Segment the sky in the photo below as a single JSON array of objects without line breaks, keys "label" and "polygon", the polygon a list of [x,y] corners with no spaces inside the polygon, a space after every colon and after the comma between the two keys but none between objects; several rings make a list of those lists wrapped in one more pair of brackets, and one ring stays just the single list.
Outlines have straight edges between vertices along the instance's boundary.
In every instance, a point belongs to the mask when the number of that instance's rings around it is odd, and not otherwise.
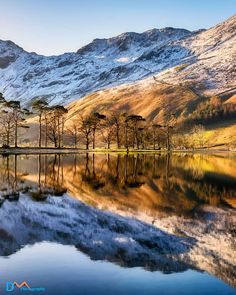
[{"label": "sky", "polygon": [[152,28],[175,27],[185,28],[190,30],[194,30],[202,28],[208,28],[228,18],[236,13],[236,0],[0,0],[0,40],[11,40],[28,51],[32,51],[46,55],[53,55],[76,51],[96,38],[106,38],[115,36],[121,33],[133,31],[138,32],[142,32]]}]

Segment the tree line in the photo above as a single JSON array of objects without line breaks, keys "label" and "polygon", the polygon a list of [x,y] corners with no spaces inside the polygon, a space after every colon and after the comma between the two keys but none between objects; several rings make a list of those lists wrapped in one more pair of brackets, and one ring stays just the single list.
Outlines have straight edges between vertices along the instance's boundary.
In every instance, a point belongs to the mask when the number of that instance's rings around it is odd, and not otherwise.
[{"label": "tree line", "polygon": [[11,146],[18,147],[19,130],[24,129],[28,129],[31,127],[26,124],[26,119],[37,115],[38,119],[39,128],[38,143],[38,148],[44,147],[48,147],[52,142],[56,148],[60,148],[63,144],[64,128],[64,122],[65,114],[68,112],[66,108],[60,105],[49,106],[46,100],[42,99],[37,99],[32,102],[29,108],[22,107],[20,101],[14,101],[16,100],[7,101],[0,92],[0,112],[1,110],[0,125],[1,129],[0,134],[2,146],[7,148]]},{"label": "tree line", "polygon": [[213,124],[225,119],[236,119],[236,105],[232,103],[226,103],[221,99],[217,96],[214,96],[198,104],[195,110],[191,113],[186,121],[186,123],[202,124],[204,125]]},{"label": "tree line", "polygon": [[[37,147],[42,148],[55,147],[53,148],[74,147],[72,148],[96,149],[97,147],[109,149],[142,150],[149,149],[158,150],[162,148],[169,150],[173,148],[203,148],[207,146],[204,123],[210,121],[214,120],[220,116],[228,116],[233,117],[236,113],[235,107],[228,105],[224,105],[220,99],[215,97],[205,102],[200,103],[195,110],[189,116],[183,125],[190,122],[191,128],[184,128],[184,133],[181,129],[178,117],[175,113],[171,113],[167,106],[164,109],[163,123],[159,124],[154,121],[148,120],[140,115],[116,111],[103,113],[93,112],[86,115],[82,115],[78,112],[73,114],[71,117],[67,116],[68,109],[63,106],[59,105],[50,106],[46,100],[41,98],[33,100],[28,108],[22,107],[19,101],[7,101],[0,92],[0,108],[1,112],[0,123],[0,134],[2,146],[6,148],[13,147],[18,147],[19,130],[26,130],[30,128],[26,119],[35,117],[38,121],[38,140]],[[65,124],[67,120],[71,120],[69,124]]]},{"label": "tree line", "polygon": [[3,147],[7,148],[12,146],[18,148],[19,129],[28,129],[31,127],[26,124],[26,119],[37,115],[39,128],[38,135],[38,147],[43,148],[51,147],[60,148],[67,146],[72,146],[76,148],[83,145],[86,150],[97,147],[98,142],[108,149],[112,146],[118,149],[124,148],[128,151],[130,148],[135,149],[143,149],[148,148],[159,149],[164,137],[166,142],[165,145],[169,151],[171,148],[171,139],[173,127],[173,118],[169,118],[163,125],[147,122],[146,119],[139,115],[115,112],[106,115],[98,112],[94,112],[86,116],[82,116],[79,114],[74,114],[72,126],[65,128],[66,115],[69,111],[62,105],[49,106],[46,100],[40,98],[33,101],[28,109],[22,107],[19,101],[7,101],[0,92],[0,101],[1,115],[0,122],[1,130],[0,134]]},{"label": "tree line", "polygon": [[167,150],[171,150],[171,139],[173,134],[175,118],[171,116],[165,123],[161,125],[148,121],[140,115],[117,112],[110,112],[109,114],[105,115],[98,112],[96,112],[83,116],[79,115],[74,118],[72,127],[68,130],[71,138],[73,139],[75,149],[79,144],[83,143],[86,150],[90,148],[95,149],[98,142],[101,147],[101,143],[108,149],[112,148],[121,149],[125,149],[128,151],[131,149],[141,150],[148,149],[160,149],[161,143]]}]

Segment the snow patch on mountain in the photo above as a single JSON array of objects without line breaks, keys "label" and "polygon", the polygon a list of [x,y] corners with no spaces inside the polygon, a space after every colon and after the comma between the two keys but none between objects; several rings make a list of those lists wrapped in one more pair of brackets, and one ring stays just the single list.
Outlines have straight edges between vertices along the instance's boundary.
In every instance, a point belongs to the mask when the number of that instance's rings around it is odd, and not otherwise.
[{"label": "snow patch on mountain", "polygon": [[20,99],[25,105],[33,99],[40,96],[44,96],[53,104],[59,103],[66,104],[91,92],[110,87],[143,79],[148,76],[157,75],[159,79],[173,83],[201,83],[203,89],[209,89],[214,92],[222,91],[235,85],[236,23],[236,15],[225,22],[209,30],[192,32],[182,29],[168,28],[151,30],[140,34],[136,33],[125,33],[113,38],[105,39],[97,39],[80,49],[75,53],[66,53],[62,55],[47,57],[27,52],[10,41],[0,41],[0,89],[7,99]]}]

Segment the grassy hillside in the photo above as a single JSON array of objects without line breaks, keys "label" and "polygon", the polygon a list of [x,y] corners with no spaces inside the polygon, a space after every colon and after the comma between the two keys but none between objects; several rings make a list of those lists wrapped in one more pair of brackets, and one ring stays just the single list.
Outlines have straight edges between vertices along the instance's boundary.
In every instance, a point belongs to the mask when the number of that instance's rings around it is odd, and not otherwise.
[{"label": "grassy hillside", "polygon": [[[198,114],[198,106],[202,104],[204,109],[204,103],[210,99],[195,92],[193,87],[189,87],[182,85],[173,85],[159,82],[153,77],[138,82],[122,85],[117,87],[113,87],[93,93],[68,105],[68,113],[65,118],[65,129],[70,129],[72,125],[77,124],[76,121],[82,116],[86,116],[93,112],[98,112],[107,115],[116,112],[140,115],[146,118],[146,120],[161,124],[166,113],[175,113],[178,119],[177,123],[181,125],[184,122],[190,117]],[[236,147],[236,121],[234,118],[226,119],[224,118],[205,124],[205,131],[204,135],[210,147],[221,148]],[[38,119],[35,117],[27,121],[32,130],[21,136],[24,142],[34,142],[37,146],[38,130]],[[229,104],[236,105],[236,95],[232,96],[226,96],[222,97],[223,105]],[[190,121],[186,133],[195,125]]]},{"label": "grassy hillside", "polygon": [[107,113],[110,111],[115,111],[126,112],[132,114],[139,114],[149,120],[153,120],[159,123],[162,119],[163,109],[168,107],[169,112],[177,112],[179,116],[182,117],[188,113],[194,105],[200,98],[191,90],[182,86],[175,86],[167,84],[163,84],[154,80],[154,78],[150,78],[139,82],[127,84],[93,93],[83,98],[72,103],[68,106],[69,110],[69,118],[73,118],[78,113],[85,115],[95,111],[103,113]]},{"label": "grassy hillside", "polygon": [[[79,115],[87,115],[92,112],[99,112],[105,114],[115,111],[124,112],[131,114],[137,114],[142,116],[151,121],[158,123],[162,123],[165,112],[177,114],[178,120],[180,124],[188,118],[200,103],[204,102],[207,98],[196,93],[195,91],[188,87],[179,85],[173,85],[161,83],[154,78],[150,78],[136,83],[127,84],[93,93],[83,98],[72,103],[68,106],[69,112],[66,121],[66,126],[70,126],[74,122],[75,122]],[[215,145],[218,147],[232,146],[236,144],[236,120],[232,119],[228,120],[223,120],[207,124],[205,134],[210,146]],[[236,104],[235,96],[231,97],[226,99],[224,97],[224,103]]]}]

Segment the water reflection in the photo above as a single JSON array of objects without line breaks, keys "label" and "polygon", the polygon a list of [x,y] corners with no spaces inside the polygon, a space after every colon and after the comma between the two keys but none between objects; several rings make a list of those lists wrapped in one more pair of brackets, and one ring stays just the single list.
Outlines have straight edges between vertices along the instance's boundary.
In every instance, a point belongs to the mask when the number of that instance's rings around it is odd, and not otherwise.
[{"label": "water reflection", "polygon": [[[171,295],[181,294],[182,295],[200,295],[204,294],[213,295],[219,295],[224,294],[231,295],[235,294],[234,289],[226,286],[223,282],[212,277],[205,273],[192,271],[187,271],[183,273],[175,273],[167,275],[159,272],[149,272],[144,269],[138,268],[130,269],[118,266],[112,263],[90,260],[87,256],[70,246],[64,246],[57,244],[44,242],[33,246],[25,248],[8,259],[0,259],[1,267],[3,270],[1,273],[1,280],[7,279],[11,281],[15,280],[20,281],[28,277],[32,286],[42,286],[47,290],[42,294],[59,295],[88,294],[94,294],[98,295],[107,294],[118,295],[122,294],[131,295],[141,295],[145,294],[152,295],[160,294]],[[23,271],[21,265],[27,265]],[[48,263],[45,269],[45,259]],[[51,278],[47,280],[41,278]],[[197,285],[197,288],[192,287]]]},{"label": "water reflection", "polygon": [[[108,260],[126,267],[141,266],[151,270],[160,270],[165,273],[178,272],[191,268],[207,272],[236,287],[235,225],[236,221],[235,207],[236,203],[236,161],[234,157],[223,157],[219,155],[184,154],[170,155],[157,154],[113,155],[83,154],[85,155],[43,155],[31,156],[13,155],[0,158],[1,219],[0,234],[1,249],[0,255],[10,255],[26,245],[44,241],[56,242],[65,245],[72,245],[93,259]],[[104,213],[101,209],[114,213]]]},{"label": "water reflection", "polygon": [[36,200],[45,200],[49,195],[60,196],[67,192],[72,196],[90,205],[103,209],[128,212],[135,214],[145,213],[147,217],[154,218],[172,215],[194,215],[200,205],[208,205],[234,208],[236,204],[236,173],[235,158],[223,158],[219,156],[199,155],[135,155],[103,155],[88,154],[84,155],[49,155],[27,156],[12,155],[0,158],[0,177],[1,203],[4,199],[15,200],[19,199],[19,192],[27,192]]}]

